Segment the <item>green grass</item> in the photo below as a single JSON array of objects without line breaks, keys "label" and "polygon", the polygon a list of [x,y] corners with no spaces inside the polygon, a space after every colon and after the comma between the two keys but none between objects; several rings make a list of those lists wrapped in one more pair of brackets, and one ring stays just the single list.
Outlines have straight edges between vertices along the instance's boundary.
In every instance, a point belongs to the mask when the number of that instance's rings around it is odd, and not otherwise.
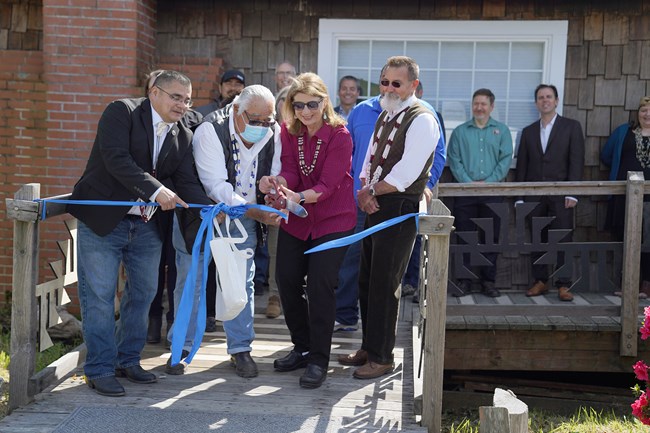
[{"label": "green grass", "polygon": [[[648,433],[649,429],[634,418],[631,414],[627,417],[618,417],[614,413],[600,412],[590,408],[582,408],[570,417],[563,417],[546,411],[532,410],[529,414],[529,433]],[[479,433],[479,424],[478,409],[459,412],[450,412],[443,414],[442,433]]]}]

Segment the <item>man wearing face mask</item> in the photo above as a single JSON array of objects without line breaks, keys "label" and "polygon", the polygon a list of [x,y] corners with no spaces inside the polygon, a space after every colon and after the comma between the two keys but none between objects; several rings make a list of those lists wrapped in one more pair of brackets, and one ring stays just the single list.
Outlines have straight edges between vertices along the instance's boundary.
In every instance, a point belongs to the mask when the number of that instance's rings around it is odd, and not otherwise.
[{"label": "man wearing face mask", "polygon": [[[281,152],[280,129],[275,120],[275,99],[270,90],[260,85],[252,85],[245,88],[235,99],[232,104],[216,112],[212,119],[204,122],[196,129],[193,141],[195,161],[200,180],[207,194],[213,200],[231,206],[247,204],[264,204],[264,197],[257,185],[262,176],[277,175],[281,167]],[[254,307],[254,257],[247,259],[247,276],[246,287],[248,302],[238,316],[223,323],[227,339],[227,350],[231,357],[231,364],[240,377],[248,378],[257,376],[258,369],[250,354],[254,337],[253,323]],[[177,251],[178,276],[175,302],[180,303],[183,285],[189,270],[192,258],[190,254],[198,226],[184,223],[192,218],[181,218],[175,220],[174,245]],[[248,236],[245,242],[236,245],[241,250],[250,249],[254,250],[257,243],[258,224],[279,225],[280,217],[276,214],[250,208],[240,220]],[[191,338],[195,335],[198,299],[195,295],[193,310],[181,359],[187,356],[192,346]],[[171,357],[165,370],[168,374],[176,375],[184,373],[184,363],[171,365]],[[243,236],[232,222],[229,228],[233,237]],[[198,267],[197,284],[201,282],[201,266]]]}]

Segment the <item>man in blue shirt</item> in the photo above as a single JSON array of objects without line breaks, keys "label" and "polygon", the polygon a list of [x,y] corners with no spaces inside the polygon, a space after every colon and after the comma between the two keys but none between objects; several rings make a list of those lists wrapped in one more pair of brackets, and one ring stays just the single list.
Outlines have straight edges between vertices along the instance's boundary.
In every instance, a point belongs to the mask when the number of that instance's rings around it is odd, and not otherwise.
[{"label": "man in blue shirt", "polygon": [[[454,129],[449,142],[449,166],[455,181],[459,183],[482,182],[500,182],[504,180],[511,165],[513,149],[511,133],[506,125],[493,119],[491,115],[494,108],[494,94],[488,89],[479,89],[474,94],[472,100],[473,118]],[[480,197],[455,197],[454,204],[455,225],[458,232],[466,232],[478,230],[471,218],[493,218],[493,241],[498,242],[500,223],[499,219],[490,208],[488,204],[502,202],[502,197],[478,196]],[[491,297],[497,297],[501,294],[495,287],[497,253],[483,253],[492,265],[481,267],[481,280],[484,294]],[[453,296],[462,296],[470,292],[471,282],[466,273],[458,281],[459,292],[455,292]],[[469,271],[470,267],[469,254],[463,254],[463,264]]]},{"label": "man in blue shirt", "polygon": [[[336,314],[335,331],[349,331],[356,330],[359,315],[358,304],[358,279],[360,256],[360,241],[349,246],[339,272],[339,282],[336,291],[336,301],[337,309]],[[359,177],[370,140],[373,134],[376,122],[382,110],[379,102],[384,90],[380,84],[380,95],[368,99],[356,105],[349,115],[347,127],[351,134],[353,143],[352,168],[352,174],[354,181],[355,200],[357,191],[361,189],[361,183]],[[441,137],[436,147],[430,178],[424,193],[431,197],[430,189],[436,184],[443,170],[446,157],[446,151],[444,137],[444,127],[441,127]],[[355,233],[363,231],[366,213],[357,208],[357,224],[355,228]],[[440,117],[425,100],[419,100],[423,105],[431,110],[441,125]],[[420,249],[416,242],[417,252]],[[417,260],[419,264],[419,254]]]}]

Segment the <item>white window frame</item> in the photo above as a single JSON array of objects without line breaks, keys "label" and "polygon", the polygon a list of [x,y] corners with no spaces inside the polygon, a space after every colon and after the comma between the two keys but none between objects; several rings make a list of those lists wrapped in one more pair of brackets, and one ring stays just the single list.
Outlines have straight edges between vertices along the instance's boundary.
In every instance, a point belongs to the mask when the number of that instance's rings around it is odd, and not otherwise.
[{"label": "white window frame", "polygon": [[[336,101],[338,88],[337,75],[339,40],[360,40],[451,41],[540,42],[544,42],[544,52],[542,82],[555,85],[561,102],[563,98],[567,44],[568,20],[528,21],[436,21],[414,20],[369,20],[347,19],[319,19],[318,73],[327,85],[332,101]],[[562,104],[557,107],[558,114],[562,114]],[[534,103],[533,89],[531,89],[531,103]]]}]

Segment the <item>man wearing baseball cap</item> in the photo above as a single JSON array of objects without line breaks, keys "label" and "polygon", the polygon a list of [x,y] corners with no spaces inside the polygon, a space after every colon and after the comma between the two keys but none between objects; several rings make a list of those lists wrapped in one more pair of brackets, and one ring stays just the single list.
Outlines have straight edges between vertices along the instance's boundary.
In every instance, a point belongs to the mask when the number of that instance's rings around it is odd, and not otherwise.
[{"label": "man wearing baseball cap", "polygon": [[220,93],[218,97],[208,104],[194,109],[204,116],[225,106],[231,102],[235,96],[239,95],[245,86],[245,76],[240,70],[232,69],[227,71],[222,75],[219,89]]}]

